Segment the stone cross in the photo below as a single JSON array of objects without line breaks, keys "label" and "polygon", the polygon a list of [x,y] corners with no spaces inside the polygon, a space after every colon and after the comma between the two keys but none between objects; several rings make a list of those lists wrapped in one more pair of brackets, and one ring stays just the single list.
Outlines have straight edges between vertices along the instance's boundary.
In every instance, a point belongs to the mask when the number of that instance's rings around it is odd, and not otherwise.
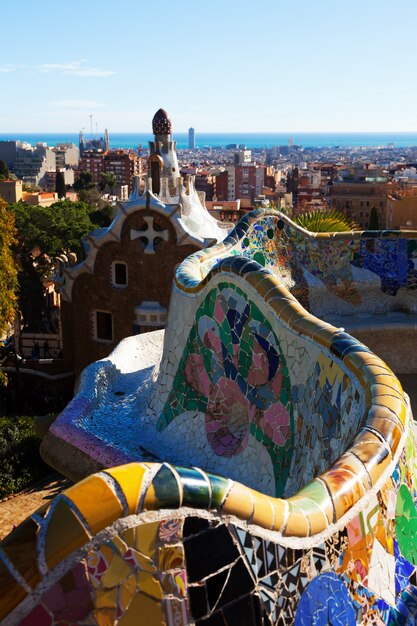
[{"label": "stone cross", "polygon": [[167,230],[159,231],[155,231],[153,224],[154,218],[151,216],[145,216],[143,220],[147,223],[139,230],[131,229],[130,233],[131,241],[140,238],[146,240],[146,246],[144,252],[146,254],[155,254],[155,250],[154,245],[155,239],[160,238],[166,241],[168,240],[169,234]]}]

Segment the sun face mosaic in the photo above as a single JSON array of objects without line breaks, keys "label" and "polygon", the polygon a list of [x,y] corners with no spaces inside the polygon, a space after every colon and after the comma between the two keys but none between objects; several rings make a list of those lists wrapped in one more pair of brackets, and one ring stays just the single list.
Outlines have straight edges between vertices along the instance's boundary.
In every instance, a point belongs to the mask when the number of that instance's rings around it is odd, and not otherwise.
[{"label": "sun face mosaic", "polygon": [[[259,626],[380,624],[415,624],[417,620],[417,477],[416,443],[411,411],[399,383],[386,364],[355,339],[306,312],[294,295],[312,308],[318,304],[313,287],[319,285],[331,306],[371,306],[373,302],[362,286],[372,284],[384,303],[413,294],[415,242],[387,232],[310,238],[275,212],[257,212],[245,218],[224,243],[188,258],[177,272],[162,360],[141,354],[140,385],[124,362],[125,352],[88,373],[79,395],[52,428],[53,437],[69,433],[68,442],[108,467],[112,458],[134,459],[137,454],[140,461],[101,471],[76,484],[20,525],[0,545],[0,621],[6,626],[120,625],[191,626]],[[235,466],[239,468],[239,481],[229,476]],[[110,441],[112,427],[117,429],[117,444]],[[248,487],[256,478],[263,489]],[[335,266],[333,276],[325,255]],[[94,386],[91,396],[85,384]]]}]

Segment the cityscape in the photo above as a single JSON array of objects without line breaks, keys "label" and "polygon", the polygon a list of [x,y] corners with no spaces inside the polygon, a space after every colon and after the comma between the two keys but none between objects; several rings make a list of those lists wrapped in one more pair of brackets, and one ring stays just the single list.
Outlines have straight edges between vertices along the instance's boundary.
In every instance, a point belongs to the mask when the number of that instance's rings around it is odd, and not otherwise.
[{"label": "cityscape", "polygon": [[[394,143],[374,146],[352,146],[306,147],[295,144],[290,136],[285,145],[249,148],[245,144],[235,143],[213,146],[198,146],[198,134],[192,126],[188,132],[188,147],[177,150],[181,176],[194,175],[196,190],[204,194],[204,203],[208,210],[223,221],[237,221],[238,217],[262,203],[282,208],[291,206],[294,214],[315,209],[336,209],[348,215],[361,228],[415,228],[417,211],[417,145],[396,147]],[[87,174],[91,185],[102,188],[104,200],[115,206],[118,201],[126,200],[132,191],[134,176],[139,176],[141,189],[148,174],[149,149],[145,145],[124,149],[110,143],[111,134],[107,129],[101,134],[80,132],[78,143],[58,143],[52,146],[40,141],[33,145],[20,140],[0,140],[0,159],[12,175],[12,181],[0,180],[0,197],[7,201],[17,202],[21,200],[42,205],[53,204],[58,198],[56,182],[58,172],[65,186],[65,196],[74,200],[78,198],[76,190],[80,183],[80,175]],[[372,208],[376,222],[371,224]],[[112,186],[103,184],[106,180],[112,182]]]},{"label": "cityscape", "polygon": [[0,8],[0,251],[0,622],[6,626],[395,626],[417,624],[417,391],[417,89],[411,77],[417,8],[413,0],[353,2],[347,8],[330,1],[263,0],[256,6],[232,1],[198,5],[188,0],[145,5],[132,0],[36,4],[24,1]]}]

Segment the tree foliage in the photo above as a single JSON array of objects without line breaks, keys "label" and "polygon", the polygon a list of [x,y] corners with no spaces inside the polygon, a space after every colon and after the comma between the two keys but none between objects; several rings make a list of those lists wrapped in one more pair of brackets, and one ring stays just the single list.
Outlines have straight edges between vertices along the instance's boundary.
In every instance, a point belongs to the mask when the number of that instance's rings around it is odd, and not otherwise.
[{"label": "tree foliage", "polygon": [[51,472],[50,468],[44,463],[39,454],[39,441],[35,435],[33,418],[25,417],[0,417],[0,465],[2,469],[0,473],[0,499],[23,489]]},{"label": "tree foliage", "polygon": [[62,172],[57,172],[56,177],[56,191],[60,199],[66,196],[66,187],[64,173]]},{"label": "tree foliage", "polygon": [[79,201],[83,202],[89,205],[95,209],[102,210],[109,206],[109,203],[101,197],[101,193],[95,186],[91,189],[78,191],[78,195]]},{"label": "tree foliage", "polygon": [[9,169],[5,161],[1,160],[0,161],[0,180],[5,180],[9,178]]},{"label": "tree foliage", "polygon": [[0,337],[4,333],[9,323],[11,323],[14,317],[17,299],[16,295],[17,285],[17,271],[12,252],[12,247],[15,243],[15,233],[16,235],[13,213],[9,210],[5,201],[0,198]]},{"label": "tree foliage", "polygon": [[113,192],[113,189],[116,184],[116,177],[114,173],[110,172],[111,173],[107,173],[103,172],[105,173],[101,173],[101,179],[99,185],[100,191],[104,192],[106,188],[109,188],[111,193]]},{"label": "tree foliage", "polygon": [[79,257],[82,252],[81,239],[98,227],[109,225],[110,221],[108,213],[103,209],[103,214],[98,215],[95,208],[83,202],[74,202],[67,200],[63,200],[47,207],[43,206],[31,206],[20,202],[10,206],[15,216],[19,250],[29,252],[39,247],[40,253],[52,258],[66,251],[75,252]]},{"label": "tree foliage", "polygon": [[87,234],[98,227],[107,226],[111,221],[107,208],[101,211],[83,202],[74,202],[67,200],[62,200],[47,207],[43,206],[34,206],[23,203],[10,204],[10,211],[14,214],[17,233],[17,241],[15,245],[15,252],[18,263],[19,305],[25,327],[36,332],[43,328],[44,300],[43,283],[52,278],[55,262],[55,257],[63,253],[74,252],[79,259],[83,255],[82,240]]},{"label": "tree foliage", "polygon": [[78,179],[75,181],[73,186],[74,190],[78,191],[91,189],[94,187],[94,183],[92,181],[92,176],[90,172],[82,171],[80,171],[79,174]]},{"label": "tree foliage", "polygon": [[353,220],[344,214],[336,210],[322,210],[318,209],[295,216],[292,218],[294,222],[310,232],[342,232],[356,230],[358,227]]}]

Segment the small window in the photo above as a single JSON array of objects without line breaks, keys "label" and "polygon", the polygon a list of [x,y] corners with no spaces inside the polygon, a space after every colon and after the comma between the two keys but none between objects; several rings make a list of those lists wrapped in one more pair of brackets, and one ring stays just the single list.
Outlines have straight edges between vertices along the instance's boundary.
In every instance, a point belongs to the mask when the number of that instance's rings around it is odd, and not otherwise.
[{"label": "small window", "polygon": [[113,339],[113,327],[112,314],[108,312],[102,311],[95,311],[95,338],[98,340],[111,342]]},{"label": "small window", "polygon": [[128,277],[127,264],[123,262],[114,262],[112,265],[112,282],[113,286],[122,287],[126,287],[128,283]]}]

